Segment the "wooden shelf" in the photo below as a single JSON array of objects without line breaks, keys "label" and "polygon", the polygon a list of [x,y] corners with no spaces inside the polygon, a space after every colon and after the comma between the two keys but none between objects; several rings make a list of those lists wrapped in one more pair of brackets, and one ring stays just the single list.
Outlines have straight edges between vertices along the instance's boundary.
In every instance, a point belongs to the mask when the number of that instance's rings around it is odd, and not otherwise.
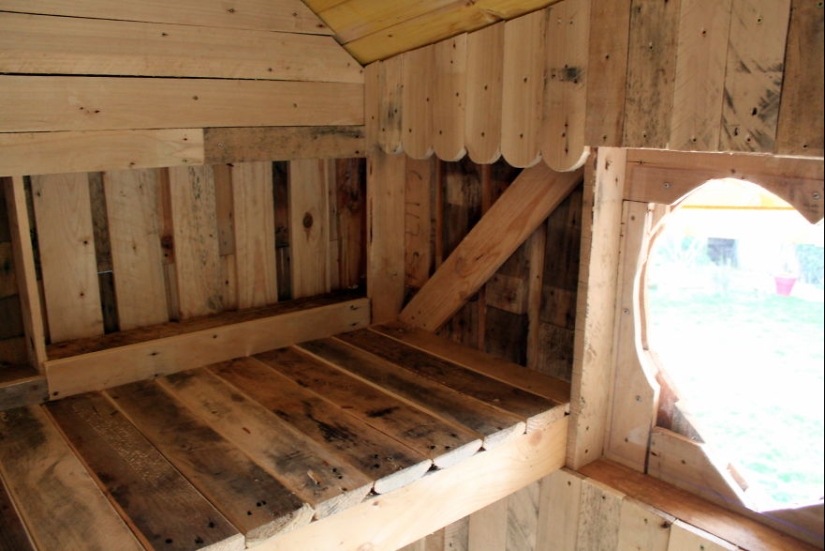
[{"label": "wooden shelf", "polygon": [[[394,546],[404,545],[561,467],[564,457],[569,400],[565,383],[442,340],[426,332],[396,324],[358,330],[177,373],[4,412],[0,418],[0,475],[3,479],[4,523],[16,527],[17,541],[30,541],[35,550],[95,545],[109,549],[115,540],[120,548],[196,549],[214,545],[229,549],[264,543],[272,547],[316,545],[305,538],[329,538],[317,524],[341,523],[333,518],[349,510],[374,518],[340,541],[379,536]],[[425,514],[423,523],[388,519],[385,508],[429,508],[434,477],[455,499],[441,504],[445,514]]]},{"label": "wooden shelf", "polygon": [[47,399],[47,385],[44,377],[36,372],[33,368],[23,365],[0,365],[0,412],[12,408],[41,403]]}]

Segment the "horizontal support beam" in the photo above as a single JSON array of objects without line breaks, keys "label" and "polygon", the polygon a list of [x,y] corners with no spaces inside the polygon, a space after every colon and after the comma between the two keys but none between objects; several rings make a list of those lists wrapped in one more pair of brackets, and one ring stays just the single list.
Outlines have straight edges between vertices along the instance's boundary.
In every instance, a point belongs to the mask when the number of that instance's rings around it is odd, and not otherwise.
[{"label": "horizontal support beam", "polygon": [[98,390],[229,360],[365,327],[369,324],[369,301],[365,298],[342,300],[314,298],[310,300],[262,308],[247,312],[233,312],[196,320],[191,323],[170,323],[49,346],[45,370],[51,398],[58,398],[94,390]]},{"label": "horizontal support beam", "polygon": [[366,143],[363,126],[311,126],[309,127],[255,127],[233,128],[207,128],[204,132],[205,163],[210,164],[278,160],[343,158],[366,157]]}]

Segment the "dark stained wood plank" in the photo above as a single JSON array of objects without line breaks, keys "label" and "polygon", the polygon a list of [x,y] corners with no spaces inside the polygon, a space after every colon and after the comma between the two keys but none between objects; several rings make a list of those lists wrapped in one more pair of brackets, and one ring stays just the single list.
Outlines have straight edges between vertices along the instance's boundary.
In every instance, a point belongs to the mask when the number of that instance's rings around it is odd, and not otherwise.
[{"label": "dark stained wood plank", "polygon": [[431,459],[436,467],[445,468],[473,455],[481,446],[481,442],[476,434],[457,424],[450,424],[439,418],[415,407],[352,376],[294,348],[266,352],[255,357],[273,369],[287,376],[299,385],[316,393],[337,404],[348,413],[386,434],[394,436],[411,448]]},{"label": "dark stained wood plank", "polygon": [[179,402],[153,382],[140,382],[111,389],[107,394],[117,406],[181,473],[225,515],[245,536],[247,546],[251,546],[277,534],[301,527],[309,523],[313,516],[312,508],[188,410]]},{"label": "dark stained wood plank", "polygon": [[374,481],[373,490],[380,494],[402,487],[419,478],[430,468],[431,461],[415,451],[358,420],[340,408],[255,359],[243,358],[214,367],[212,371],[271,411],[281,419],[322,446],[342,457],[368,477]]},{"label": "dark stained wood plank", "polygon": [[372,487],[370,480],[341,458],[319,445],[268,410],[207,370],[201,369],[168,376],[159,380],[160,384],[204,420],[215,430],[314,508],[316,518],[323,518],[361,502]]},{"label": "dark stained wood plank", "polygon": [[483,445],[487,450],[524,432],[525,424],[523,419],[476,400],[464,396],[458,392],[399,368],[391,363],[336,339],[321,339],[300,344],[300,348],[345,370],[364,381],[385,391],[391,392],[397,396],[450,422],[459,424],[483,436]]},{"label": "dark stained wood plank", "polygon": [[528,431],[544,425],[546,414],[557,405],[555,402],[488,377],[404,344],[388,337],[364,329],[340,335],[337,338],[388,361],[423,378],[439,384],[518,416],[526,420]]},{"label": "dark stained wood plank", "polygon": [[35,369],[26,365],[7,365],[0,360],[0,411],[44,402],[48,397],[48,390],[45,378],[39,375]]},{"label": "dark stained wood plank", "polygon": [[0,528],[0,551],[34,551],[35,549],[18,514],[4,485],[0,479]]},{"label": "dark stained wood plank", "polygon": [[109,549],[138,550],[143,548],[84,467],[44,411],[38,406],[0,412],[0,472],[36,547],[42,551],[64,551],[68,549]]},{"label": "dark stained wood plank", "polygon": [[208,502],[143,436],[102,394],[87,394],[50,403],[47,407],[57,423],[83,461],[151,547],[165,549],[195,549],[220,543],[222,549],[244,549],[244,539],[225,517]]}]

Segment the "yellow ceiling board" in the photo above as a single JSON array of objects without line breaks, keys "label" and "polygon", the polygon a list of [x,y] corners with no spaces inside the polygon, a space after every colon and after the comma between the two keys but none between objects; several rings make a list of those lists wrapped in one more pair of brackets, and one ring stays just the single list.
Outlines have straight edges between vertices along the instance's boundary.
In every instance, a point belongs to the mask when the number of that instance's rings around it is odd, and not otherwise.
[{"label": "yellow ceiling board", "polygon": [[445,7],[466,3],[466,0],[422,0],[415,2],[389,2],[385,0],[347,0],[319,13],[318,14],[335,33],[338,39],[343,43],[349,42]]}]

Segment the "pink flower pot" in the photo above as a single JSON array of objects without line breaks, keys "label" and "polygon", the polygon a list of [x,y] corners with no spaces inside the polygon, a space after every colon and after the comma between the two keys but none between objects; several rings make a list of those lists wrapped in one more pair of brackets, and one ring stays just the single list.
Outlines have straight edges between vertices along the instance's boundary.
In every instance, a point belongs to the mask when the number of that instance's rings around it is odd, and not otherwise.
[{"label": "pink flower pot", "polygon": [[781,296],[790,296],[794,285],[797,279],[796,277],[788,276],[775,276],[776,293]]}]

